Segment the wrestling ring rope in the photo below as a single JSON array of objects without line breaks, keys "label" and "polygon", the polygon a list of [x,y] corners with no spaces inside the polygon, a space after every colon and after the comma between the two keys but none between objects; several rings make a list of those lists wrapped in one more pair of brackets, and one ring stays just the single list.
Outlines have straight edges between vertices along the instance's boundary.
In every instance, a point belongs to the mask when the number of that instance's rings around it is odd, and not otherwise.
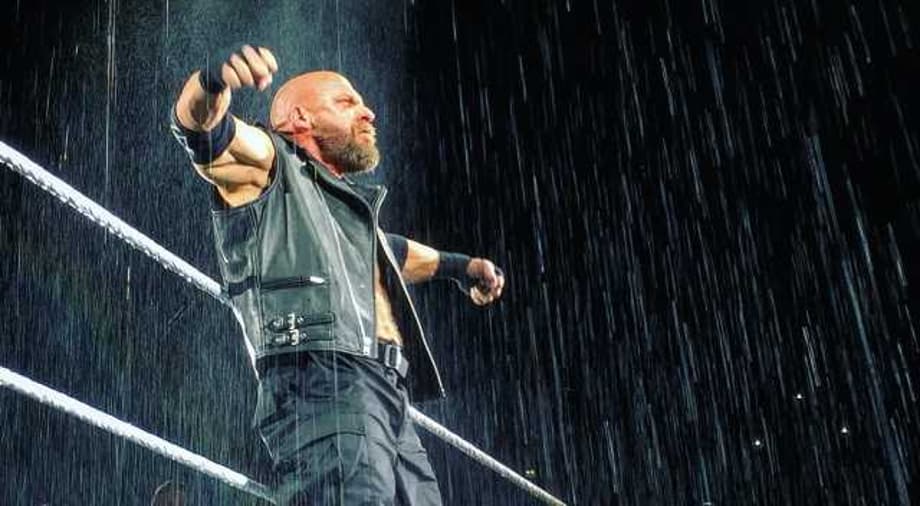
[{"label": "wrestling ring rope", "polygon": [[[43,385],[35,382],[6,368],[0,367],[0,386],[6,387],[148,449],[163,456],[223,482],[230,486],[273,503],[272,494],[268,487],[234,471]],[[163,247],[0,140],[0,162],[104,229],[154,260],[165,268],[232,309],[229,298],[221,291],[220,284]],[[408,414],[416,424],[547,504],[565,506],[563,502],[411,406]]]}]

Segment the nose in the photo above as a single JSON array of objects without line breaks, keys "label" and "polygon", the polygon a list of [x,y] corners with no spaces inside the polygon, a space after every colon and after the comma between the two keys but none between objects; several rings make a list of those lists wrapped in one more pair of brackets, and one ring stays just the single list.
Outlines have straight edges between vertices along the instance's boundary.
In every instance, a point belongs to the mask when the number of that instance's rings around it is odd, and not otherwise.
[{"label": "nose", "polygon": [[374,113],[370,108],[365,105],[362,105],[362,109],[360,114],[360,118],[369,122],[373,122],[376,117]]}]

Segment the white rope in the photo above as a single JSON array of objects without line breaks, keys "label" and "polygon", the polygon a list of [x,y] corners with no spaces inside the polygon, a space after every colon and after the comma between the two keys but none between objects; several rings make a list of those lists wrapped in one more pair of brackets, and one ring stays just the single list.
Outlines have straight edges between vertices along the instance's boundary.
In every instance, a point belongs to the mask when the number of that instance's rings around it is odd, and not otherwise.
[{"label": "white rope", "polygon": [[[0,140],[0,162],[68,205],[110,233],[123,240],[167,269],[229,307],[233,308],[228,297],[222,292],[219,284],[180,258],[164,248],[67,184]],[[409,412],[410,418],[420,426],[463,452],[481,464],[548,504],[564,506],[564,503],[425,415],[410,405]],[[199,469],[190,463],[182,462],[194,468]]]},{"label": "white rope", "polygon": [[270,490],[265,486],[243,475],[154,435],[75,399],[14,372],[4,367],[0,367],[0,386],[4,386],[66,413],[94,426],[126,439],[147,449],[206,474],[240,490],[274,503]]},{"label": "white rope", "polygon": [[131,246],[155,260],[168,270],[225,304],[229,306],[229,300],[221,291],[220,284],[137,230],[104,208],[0,140],[0,161],[39,187],[52,195],[113,235],[123,240]]},{"label": "white rope", "polygon": [[410,408],[410,414],[412,419],[417,425],[422,427],[444,441],[458,449],[473,459],[482,464],[544,502],[556,506],[566,506],[563,502],[523,477],[462,438],[444,427],[414,408]]}]

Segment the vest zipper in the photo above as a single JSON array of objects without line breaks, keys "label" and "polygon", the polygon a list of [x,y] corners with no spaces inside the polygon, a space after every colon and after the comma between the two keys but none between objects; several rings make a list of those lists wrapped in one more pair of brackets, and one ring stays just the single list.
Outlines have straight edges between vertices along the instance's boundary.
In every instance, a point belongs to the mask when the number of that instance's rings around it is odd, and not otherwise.
[{"label": "vest zipper", "polygon": [[[372,218],[372,227],[371,231],[372,241],[372,259],[370,277],[368,281],[370,296],[369,300],[373,334],[369,336],[360,320],[357,310],[357,305],[351,284],[344,264],[344,260],[337,234],[335,236],[341,262],[349,285],[349,294],[356,309],[362,334],[362,347],[364,355],[370,356],[376,342],[376,297],[374,281],[374,270],[377,266],[377,237],[379,209],[388,191],[386,187],[374,185],[379,190],[371,206],[368,205],[366,199],[348,188],[346,192],[358,199],[370,213]],[[329,219],[334,220],[323,195],[323,200]]]},{"label": "vest zipper", "polygon": [[[374,336],[376,342],[376,325],[377,321],[376,314],[376,300],[374,272],[378,267],[377,253],[378,245],[378,240],[377,231],[379,230],[378,221],[379,209],[387,193],[387,188],[378,186],[379,191],[375,198],[371,211],[372,215],[372,224],[373,228],[371,234],[373,238],[370,288],[372,305],[372,311],[374,326]],[[380,273],[382,283],[383,273]],[[369,348],[366,353],[371,353]]]},{"label": "vest zipper", "polygon": [[[333,237],[336,245],[336,249],[340,264],[345,278],[349,296],[351,302],[357,319],[361,334],[362,346],[362,350],[365,355],[370,355],[369,338],[362,321],[361,315],[354,292],[353,286],[350,279],[341,246],[338,229],[322,190],[317,192],[323,202],[328,220],[333,232]],[[319,169],[313,166],[314,180],[314,184],[317,184],[316,178],[319,177],[317,172]]]},{"label": "vest zipper", "polygon": [[[374,287],[373,270],[377,265],[377,247],[380,242],[389,263],[396,273],[404,296],[409,306],[423,346],[435,375],[438,391],[441,397],[445,396],[442,380],[420,325],[418,315],[401,274],[383,237],[378,225],[378,218],[379,210],[384,198],[388,191],[386,187],[377,186],[380,190],[375,199],[372,207],[368,205],[366,200],[349,188],[345,191],[358,199],[371,213],[373,230],[372,266],[370,284],[370,310],[373,321],[374,328],[376,332],[376,309]],[[363,343],[363,353],[369,356],[377,337],[368,336],[361,320],[353,288],[346,268],[335,222],[322,190],[318,193],[323,202],[327,217],[332,228],[340,263],[345,276],[350,298],[361,330]],[[314,184],[318,184],[319,174],[319,168],[308,161],[313,173]],[[337,186],[330,182],[333,187]]]}]

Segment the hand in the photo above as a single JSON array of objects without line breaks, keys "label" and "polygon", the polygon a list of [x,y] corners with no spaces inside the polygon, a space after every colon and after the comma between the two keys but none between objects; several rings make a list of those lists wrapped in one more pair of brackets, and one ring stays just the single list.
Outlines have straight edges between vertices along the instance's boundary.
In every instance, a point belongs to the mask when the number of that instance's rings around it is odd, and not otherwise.
[{"label": "hand", "polygon": [[272,83],[272,75],[278,71],[277,61],[273,55],[267,48],[261,47],[255,48],[249,45],[244,45],[240,50],[233,53],[221,67],[221,77],[230,89],[234,90],[244,87],[254,87],[261,91],[267,88]]},{"label": "hand", "polygon": [[502,292],[505,281],[505,279],[500,270],[489,260],[481,258],[472,258],[467,268],[467,275],[471,278],[479,280],[470,290],[469,294],[474,303],[481,306],[488,304],[499,298]]}]

